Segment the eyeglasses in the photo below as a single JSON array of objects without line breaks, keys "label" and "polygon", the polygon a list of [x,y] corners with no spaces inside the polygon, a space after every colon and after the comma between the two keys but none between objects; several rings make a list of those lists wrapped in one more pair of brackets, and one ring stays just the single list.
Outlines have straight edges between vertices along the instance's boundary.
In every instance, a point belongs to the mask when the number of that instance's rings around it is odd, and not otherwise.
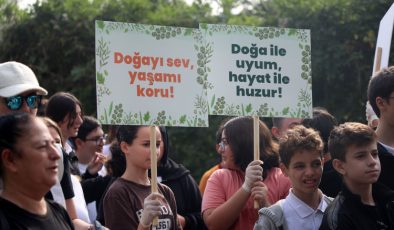
[{"label": "eyeglasses", "polygon": [[5,97],[6,106],[11,110],[18,110],[22,107],[23,103],[24,100],[30,109],[37,109],[40,104],[42,99],[42,95],[38,95],[32,94],[31,95],[23,96],[19,95],[6,98]]},{"label": "eyeglasses", "polygon": [[228,143],[226,139],[224,137],[219,144],[219,148],[223,151],[225,150],[226,145],[228,145]]},{"label": "eyeglasses", "polygon": [[89,139],[85,139],[85,141],[94,141],[96,145],[98,145],[102,143],[105,143],[107,139],[107,134],[106,134],[103,136],[97,137]]}]

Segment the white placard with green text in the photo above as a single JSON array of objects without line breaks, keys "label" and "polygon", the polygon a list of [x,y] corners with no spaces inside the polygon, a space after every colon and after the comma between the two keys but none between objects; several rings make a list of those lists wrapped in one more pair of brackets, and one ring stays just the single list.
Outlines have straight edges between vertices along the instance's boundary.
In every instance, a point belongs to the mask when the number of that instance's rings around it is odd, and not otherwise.
[{"label": "white placard with green text", "polygon": [[198,56],[201,44],[204,44],[201,31],[197,29],[135,24],[118,22],[96,21],[96,74],[97,106],[98,120],[103,124],[157,125],[203,127],[208,126],[208,108],[206,84],[202,75],[198,73],[197,69]]},{"label": "white placard with green text", "polygon": [[311,60],[310,31],[302,29],[272,28],[226,25],[199,24],[205,39],[205,43],[202,47],[204,63],[208,63],[200,73],[208,75],[208,92],[209,114],[240,116],[245,115],[257,115],[261,117],[311,117],[312,109],[312,83]]}]

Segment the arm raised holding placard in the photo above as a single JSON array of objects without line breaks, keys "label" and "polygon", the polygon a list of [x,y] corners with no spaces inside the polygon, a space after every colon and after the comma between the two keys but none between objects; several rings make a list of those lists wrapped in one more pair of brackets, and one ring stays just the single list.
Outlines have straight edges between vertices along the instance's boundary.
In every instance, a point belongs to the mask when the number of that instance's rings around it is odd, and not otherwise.
[{"label": "arm raised holding placard", "polygon": [[252,229],[258,215],[253,203],[256,199],[260,207],[268,205],[286,196],[290,187],[290,182],[281,172],[279,168],[279,158],[277,150],[277,146],[272,139],[269,129],[263,122],[259,121],[260,160],[253,161],[253,120],[251,116],[233,118],[224,125],[220,147],[220,151],[222,156],[224,169],[219,169],[209,178],[203,198],[202,209],[204,220],[209,229]]}]

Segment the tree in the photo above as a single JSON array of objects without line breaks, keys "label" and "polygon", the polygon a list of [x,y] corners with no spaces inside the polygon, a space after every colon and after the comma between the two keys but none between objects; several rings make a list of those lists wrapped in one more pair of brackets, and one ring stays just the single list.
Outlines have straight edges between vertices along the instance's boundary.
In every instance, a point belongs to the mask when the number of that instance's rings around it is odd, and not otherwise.
[{"label": "tree", "polygon": [[263,2],[254,8],[254,12],[265,19],[263,25],[268,25],[295,28],[311,29],[313,92],[313,106],[323,106],[333,113],[339,121],[358,121],[365,122],[366,88],[371,75],[378,27],[381,19],[392,3],[380,0],[372,2],[365,0],[277,0]]},{"label": "tree", "polygon": [[[86,114],[95,115],[96,111],[95,80],[95,55],[94,20],[118,21],[198,28],[199,22],[298,28],[311,29],[313,90],[313,106],[323,106],[333,113],[339,121],[365,121],[366,88],[372,71],[373,58],[379,22],[392,3],[385,0],[285,0],[215,0],[223,9],[223,13],[216,16],[210,15],[211,7],[201,0],[197,0],[190,7],[182,0],[47,0],[35,4],[31,10],[19,10],[13,0],[0,0],[0,62],[15,60],[29,65],[36,73],[41,84],[48,90],[50,95],[58,91],[69,91],[77,96],[82,102]],[[210,128],[169,128],[172,157],[190,169],[196,179],[219,160],[214,150],[216,129],[224,117],[210,116]],[[230,12],[237,5],[245,6],[243,11],[236,15]]]}]

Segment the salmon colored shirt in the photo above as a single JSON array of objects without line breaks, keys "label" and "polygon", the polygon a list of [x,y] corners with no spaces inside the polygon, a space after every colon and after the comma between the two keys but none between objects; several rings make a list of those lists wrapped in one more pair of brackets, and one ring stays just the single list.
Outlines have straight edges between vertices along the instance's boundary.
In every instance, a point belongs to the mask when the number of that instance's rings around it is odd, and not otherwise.
[{"label": "salmon colored shirt", "polygon": [[[202,212],[208,209],[216,208],[223,204],[239,190],[244,182],[244,173],[235,170],[223,169],[219,169],[212,174],[208,180],[206,188],[204,192],[202,203]],[[272,205],[277,201],[286,197],[291,187],[291,183],[288,177],[285,176],[279,168],[273,168],[268,172],[267,176],[263,182],[264,182],[268,189],[268,200]],[[230,229],[239,230],[249,230],[253,229],[254,225],[258,218],[258,210],[254,209],[254,200],[250,197],[240,214],[238,218]]]},{"label": "salmon colored shirt", "polygon": [[199,191],[200,189],[201,194],[203,194],[205,190],[207,182],[209,178],[216,170],[220,169],[220,164],[218,164],[214,166],[205,172],[200,180],[199,187]]}]

